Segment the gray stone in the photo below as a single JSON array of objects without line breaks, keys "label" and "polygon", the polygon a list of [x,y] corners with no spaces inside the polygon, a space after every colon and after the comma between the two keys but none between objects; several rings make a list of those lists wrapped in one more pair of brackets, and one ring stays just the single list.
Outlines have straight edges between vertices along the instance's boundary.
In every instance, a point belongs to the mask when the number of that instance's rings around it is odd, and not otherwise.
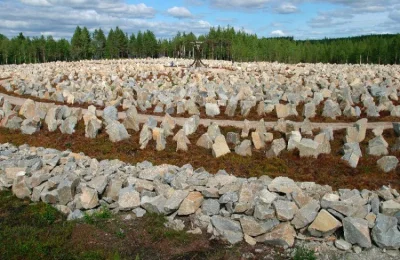
[{"label": "gray stone", "polygon": [[126,112],[126,117],[123,122],[123,126],[124,125],[126,129],[130,129],[135,131],[139,131],[141,129],[139,128],[138,115],[137,110],[135,106],[131,106]]},{"label": "gray stone", "polygon": [[383,202],[382,202],[380,207],[382,215],[383,214],[389,216],[393,216],[400,212],[400,203],[399,203],[394,200],[388,200]]},{"label": "gray stone", "polygon": [[298,148],[300,153],[300,157],[312,157],[317,158],[319,154],[320,150],[319,148],[321,144],[318,142],[310,139],[304,138],[297,144],[297,148]]},{"label": "gray stone", "polygon": [[39,131],[40,131],[40,125],[41,127],[40,119],[38,118],[29,118],[31,119],[26,119],[22,122],[21,127],[21,131],[24,135],[25,134],[31,135]]},{"label": "gray stone", "polygon": [[152,133],[150,129],[147,124],[144,124],[140,133],[139,141],[140,147],[140,149],[145,149],[148,143],[152,138]]},{"label": "gray stone", "polygon": [[292,220],[295,214],[297,213],[298,209],[298,208],[294,202],[279,200],[277,200],[272,203],[276,212],[276,217],[277,215],[278,220],[283,221],[288,221]]},{"label": "gray stone", "polygon": [[97,207],[99,203],[97,192],[97,191],[91,188],[87,187],[82,187],[82,193],[80,196],[80,201],[84,209],[91,209]]},{"label": "gray stone", "polygon": [[252,156],[252,152],[251,141],[249,140],[243,140],[239,145],[235,147],[235,153],[240,155],[243,156]]},{"label": "gray stone", "polygon": [[252,217],[250,216],[242,216],[239,220],[244,234],[248,235],[253,237],[261,235],[271,230],[279,224],[279,221],[275,220],[267,221],[258,221]]},{"label": "gray stone", "polygon": [[381,214],[378,214],[375,225],[372,230],[372,236],[373,240],[379,247],[389,249],[400,249],[400,232],[398,228],[398,221],[396,217],[392,217]]},{"label": "gray stone", "polygon": [[130,138],[130,136],[125,128],[122,124],[117,121],[112,121],[114,122],[109,122],[106,128],[106,131],[109,136],[109,137],[112,142],[118,142]]},{"label": "gray stone", "polygon": [[191,117],[184,122],[183,128],[185,135],[190,135],[196,132],[197,129],[199,125],[200,119],[198,115],[195,115]]},{"label": "gray stone", "polygon": [[337,248],[344,251],[348,251],[352,248],[352,244],[351,244],[346,241],[342,239],[337,239],[336,241],[335,239],[335,244],[336,248]]},{"label": "gray stone", "polygon": [[297,229],[299,229],[305,227],[311,223],[313,222],[317,215],[320,208],[319,202],[315,200],[313,200],[307,204],[299,209],[295,215],[291,223]]},{"label": "gray stone", "polygon": [[174,211],[178,210],[179,207],[185,198],[188,196],[189,192],[185,190],[175,190],[172,194],[167,200],[164,207],[164,212],[167,214],[173,213]]},{"label": "gray stone", "polygon": [[281,152],[285,150],[286,148],[286,141],[282,138],[278,139],[276,139],[272,142],[270,150],[269,149],[266,153],[266,155],[268,158],[275,157],[279,156]]},{"label": "gray stone", "polygon": [[301,190],[292,179],[285,177],[277,177],[268,185],[268,189],[273,192],[277,192],[289,194],[296,191],[298,192],[301,191]]},{"label": "gray stone", "polygon": [[213,144],[213,142],[208,133],[206,133],[204,134],[200,137],[196,143],[197,146],[202,147],[206,149],[211,149]]},{"label": "gray stone", "polygon": [[389,154],[388,153],[388,144],[384,139],[382,136],[379,136],[369,141],[367,151],[368,154],[371,155],[380,156]]},{"label": "gray stone", "polygon": [[220,114],[220,110],[218,104],[212,103],[206,103],[205,107],[206,109],[206,114],[211,117],[213,117]]},{"label": "gray stone", "polygon": [[372,246],[369,229],[368,226],[368,221],[364,219],[348,217],[347,217],[343,220],[344,236],[346,240],[346,241],[354,245],[357,245],[364,248],[368,248]]},{"label": "gray stone", "polygon": [[108,125],[118,120],[118,111],[115,106],[107,106],[103,111],[103,118],[106,125]]},{"label": "gray stone", "polygon": [[386,172],[386,173],[396,169],[399,162],[399,160],[394,156],[385,156],[383,157],[377,161],[377,163],[379,167],[382,171]]},{"label": "gray stone", "polygon": [[203,214],[210,216],[217,215],[219,214],[220,208],[220,202],[219,204],[218,200],[212,199],[205,199],[203,203],[201,209]]},{"label": "gray stone", "polygon": [[167,199],[163,196],[161,195],[160,195],[153,197],[143,196],[140,201],[140,206],[149,212],[159,214],[165,214],[164,209]]},{"label": "gray stone", "polygon": [[22,199],[26,198],[30,198],[31,192],[31,191],[26,182],[27,179],[25,175],[26,173],[21,171],[16,174],[12,187],[12,192],[17,198]]},{"label": "gray stone", "polygon": [[131,186],[127,186],[129,187],[124,188],[119,191],[118,201],[119,209],[122,210],[131,210],[135,208],[140,206],[140,196],[138,192]]},{"label": "gray stone", "polygon": [[235,244],[242,241],[243,239],[243,234],[239,222],[231,220],[231,219],[219,216],[220,215],[216,215],[211,217],[211,222],[214,227],[219,234],[231,244]]}]

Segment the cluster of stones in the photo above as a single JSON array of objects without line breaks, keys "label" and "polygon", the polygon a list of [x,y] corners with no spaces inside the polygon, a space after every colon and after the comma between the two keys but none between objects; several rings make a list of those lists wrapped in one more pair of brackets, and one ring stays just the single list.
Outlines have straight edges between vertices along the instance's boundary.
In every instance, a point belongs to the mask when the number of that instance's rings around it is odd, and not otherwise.
[{"label": "cluster of stones", "polygon": [[[129,129],[140,133],[139,143],[141,149],[145,149],[151,140],[156,141],[156,151],[166,150],[167,136],[172,136],[177,145],[176,151],[188,151],[188,147],[191,143],[188,136],[196,132],[198,128],[200,120],[199,116],[195,115],[187,119],[180,130],[175,135],[176,121],[167,113],[160,124],[150,116],[140,130],[137,109],[133,105],[129,107],[122,122],[118,121],[118,112],[115,106],[108,106],[102,112],[102,119],[98,118],[96,108],[91,105],[85,112],[80,108],[73,108],[40,103],[27,99],[23,105],[14,107],[0,96],[0,125],[12,129],[20,129],[23,134],[32,134],[40,130],[43,119],[50,133],[58,129],[64,134],[73,134],[78,121],[83,119],[85,126],[85,137],[90,138],[95,138],[103,126],[111,141],[118,142],[130,138]],[[264,120],[258,122],[255,131],[250,132],[249,121],[245,120],[243,129],[240,134],[236,132],[228,132],[226,138],[221,132],[219,126],[215,123],[211,123],[208,127],[207,132],[198,139],[195,145],[210,150],[215,158],[231,153],[230,144],[234,146],[233,152],[242,156],[251,156],[253,149],[266,149],[267,145],[271,148],[266,150],[266,157],[276,157],[286,150],[291,151],[298,148],[300,157],[312,157],[316,158],[321,154],[331,154],[330,142],[333,138],[333,130],[329,127],[322,130],[313,138],[308,138],[313,135],[310,121],[306,119],[301,123],[297,123],[280,119],[273,129],[284,134],[286,138],[274,139],[273,133],[267,131]],[[360,119],[351,127],[347,127],[342,159],[348,162],[351,167],[356,167],[362,154],[359,144],[365,139],[367,128],[367,119]],[[384,129],[378,128],[373,131],[376,137],[369,141],[367,152],[369,155],[384,156],[377,161],[379,167],[386,173],[396,169],[399,161],[395,156],[389,156],[388,145],[382,135]],[[400,137],[391,149],[394,153],[400,149]],[[400,123],[393,123],[395,134],[400,135]]]},{"label": "cluster of stones", "polygon": [[[21,94],[72,104],[81,104],[85,103],[103,106],[115,105],[125,107],[134,104],[141,111],[158,113],[199,115],[202,108],[210,118],[219,115],[223,111],[228,118],[238,114],[247,117],[251,111],[256,111],[261,116],[271,113],[280,118],[295,116],[310,118],[317,116],[334,119],[340,116],[351,117],[359,117],[363,113],[369,117],[379,117],[381,112],[389,113],[393,117],[400,117],[400,106],[398,102],[400,79],[399,71],[396,66],[305,64],[292,65],[273,63],[243,63],[234,65],[233,70],[218,70],[212,69],[200,70],[177,67],[173,68],[163,67],[169,62],[168,58],[158,60],[86,61],[67,63],[61,62],[36,65],[19,65],[1,66],[0,71],[1,78],[12,76],[11,81],[2,84],[6,90]],[[228,67],[226,62],[210,62],[211,67]],[[179,62],[186,65],[188,61],[183,60]],[[301,112],[299,107],[300,104],[304,105]],[[322,107],[322,112],[318,112],[318,107]]]},{"label": "cluster of stones", "polygon": [[205,232],[234,244],[243,240],[252,245],[260,243],[290,247],[294,246],[296,239],[318,238],[322,241],[335,240],[334,245],[341,250],[358,250],[375,246],[386,249],[400,249],[400,194],[394,189],[384,186],[378,191],[341,189],[335,192],[328,186],[322,186],[311,182],[297,183],[287,177],[279,177],[272,179],[267,176],[256,178],[238,178],[221,170],[214,175],[207,172],[204,168],[194,169],[189,164],[181,167],[169,165],[153,166],[149,161],[131,165],[115,160],[107,160],[99,161],[81,154],[51,149],[31,147],[25,145],[18,147],[8,144],[0,144],[0,189],[10,189],[19,198],[28,198],[35,202],[42,201],[50,204],[68,216],[68,219],[77,219],[106,207],[115,212],[130,212],[136,217],[141,217],[148,212],[167,215],[169,227],[180,230],[186,229],[182,217],[188,217],[191,229],[187,232],[196,233]]}]

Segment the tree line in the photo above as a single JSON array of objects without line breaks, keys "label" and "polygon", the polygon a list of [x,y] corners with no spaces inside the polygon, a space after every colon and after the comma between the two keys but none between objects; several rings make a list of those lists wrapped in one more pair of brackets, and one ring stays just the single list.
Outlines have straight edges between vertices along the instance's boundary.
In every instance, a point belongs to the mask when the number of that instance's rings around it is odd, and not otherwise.
[{"label": "tree line", "polygon": [[86,27],[81,28],[78,25],[70,41],[63,39],[55,40],[52,36],[26,37],[21,33],[17,36],[10,39],[0,33],[0,64],[38,63],[56,61],[73,61],[85,59],[107,59],[159,57],[193,58],[194,54],[194,42],[198,41],[202,42],[201,52],[204,59],[211,59],[237,61],[275,61],[287,63],[360,63],[387,64],[400,64],[400,34],[369,35],[344,38],[327,38],[316,40],[296,40],[292,37],[284,37],[268,38],[262,37],[229,27],[210,28],[208,33],[197,37],[192,33],[179,32],[173,37],[169,39],[157,39],[154,33],[150,30],[142,31],[129,35],[118,27],[110,30],[107,34],[100,28],[91,33]]}]

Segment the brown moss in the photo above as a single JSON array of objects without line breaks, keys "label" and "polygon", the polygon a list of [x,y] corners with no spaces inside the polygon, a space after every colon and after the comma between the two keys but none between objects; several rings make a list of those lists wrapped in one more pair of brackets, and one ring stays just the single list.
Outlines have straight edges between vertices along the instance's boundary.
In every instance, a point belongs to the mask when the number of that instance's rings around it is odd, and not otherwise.
[{"label": "brown moss", "polygon": [[[377,157],[366,155],[368,140],[372,138],[372,132],[368,130],[366,140],[361,145],[363,155],[356,170],[350,167],[342,160],[340,151],[343,145],[343,139],[345,135],[345,130],[333,132],[335,138],[331,143],[332,153],[328,155],[320,155],[318,159],[310,158],[300,158],[297,150],[289,152],[285,151],[277,158],[265,158],[265,151],[269,148],[270,144],[263,150],[253,150],[253,156],[243,157],[234,153],[218,158],[213,157],[210,150],[198,147],[195,144],[200,136],[207,131],[206,127],[200,126],[197,132],[189,136],[190,144],[188,152],[176,152],[176,144],[171,137],[167,137],[167,146],[164,151],[156,152],[154,141],[150,141],[146,149],[142,150],[139,147],[139,134],[129,130],[131,137],[127,140],[116,143],[112,143],[104,131],[100,133],[96,139],[89,139],[84,137],[84,126],[82,120],[77,125],[75,133],[71,135],[61,134],[58,130],[54,132],[49,132],[46,126],[39,132],[31,136],[22,134],[18,131],[0,128],[0,143],[10,142],[16,145],[28,144],[32,146],[48,147],[63,150],[70,149],[75,152],[82,152],[91,157],[99,159],[118,159],[133,164],[146,160],[159,164],[167,163],[179,166],[189,163],[196,168],[203,167],[212,174],[221,169],[240,177],[252,177],[266,175],[272,177],[287,176],[297,181],[311,181],[321,184],[327,184],[336,189],[340,188],[377,189],[384,185],[390,185],[394,188],[400,189],[400,169],[385,174],[376,166]],[[387,130],[383,133],[388,143],[393,144],[396,138],[392,130]],[[221,127],[223,134],[231,131],[240,133],[241,130]],[[279,138],[283,135],[273,131],[275,138]],[[400,153],[390,153],[394,155],[400,158]]]}]

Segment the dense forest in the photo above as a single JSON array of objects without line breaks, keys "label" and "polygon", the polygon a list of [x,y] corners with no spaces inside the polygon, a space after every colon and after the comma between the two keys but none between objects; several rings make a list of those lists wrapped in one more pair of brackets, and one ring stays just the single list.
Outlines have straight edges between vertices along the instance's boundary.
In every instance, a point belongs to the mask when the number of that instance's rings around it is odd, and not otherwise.
[{"label": "dense forest", "polygon": [[37,63],[55,61],[68,61],[86,59],[109,59],[143,57],[164,57],[193,58],[193,42],[202,41],[202,54],[204,59],[212,59],[242,61],[275,61],[289,63],[307,62],[312,63],[320,62],[327,63],[363,63],[386,64],[400,64],[400,34],[370,35],[346,38],[311,40],[296,40],[292,37],[260,38],[256,35],[234,30],[232,27],[222,28],[211,28],[208,34],[197,37],[192,33],[178,33],[171,39],[157,39],[154,33],[148,30],[129,35],[117,27],[109,31],[107,35],[102,29],[96,29],[92,33],[85,27],[81,28],[78,25],[70,41],[63,39],[55,40],[52,36],[26,37],[21,33],[17,36],[10,39],[0,33],[0,64]]}]

